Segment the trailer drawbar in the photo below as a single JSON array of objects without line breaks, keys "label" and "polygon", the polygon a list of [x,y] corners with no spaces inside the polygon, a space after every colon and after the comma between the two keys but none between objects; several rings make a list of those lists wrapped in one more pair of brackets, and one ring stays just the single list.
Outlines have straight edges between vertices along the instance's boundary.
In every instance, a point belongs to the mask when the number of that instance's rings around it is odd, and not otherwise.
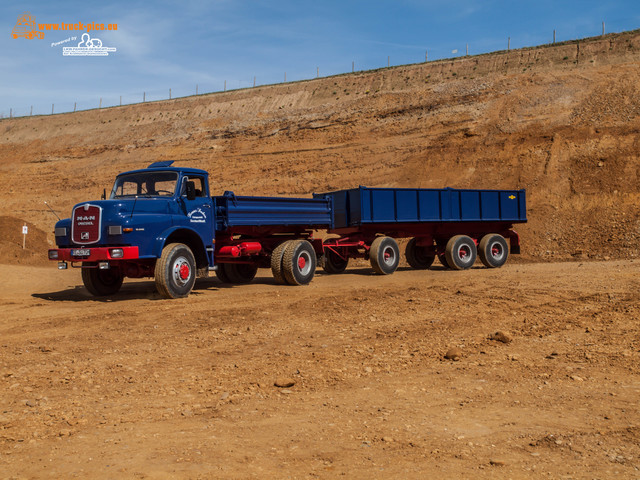
[{"label": "trailer drawbar", "polygon": [[[428,269],[437,257],[444,267],[460,271],[470,268],[478,257],[487,268],[502,267],[510,254],[520,254],[520,240],[512,225],[526,222],[525,190],[420,189],[416,188],[358,188],[315,194],[310,198],[238,196],[227,190],[222,196],[210,196],[208,173],[199,169],[172,167],[173,161],[154,162],[147,168],[126,172],[117,176],[109,199],[75,204],[71,217],[57,222],[55,228],[56,249],[49,250],[49,259],[58,262],[58,268],[80,267],[85,288],[95,296],[111,295],[119,291],[124,278],[154,277],[158,291],[166,298],[188,297],[197,277],[207,277],[212,270],[222,282],[236,284],[252,282],[258,268],[270,268],[277,283],[303,286],[312,280],[318,263],[330,274],[344,273],[350,258],[367,258],[377,274],[392,274],[398,266],[400,254],[396,238],[410,238],[405,250],[406,261],[415,269]],[[314,238],[316,230],[325,230],[332,235],[323,240]]]}]

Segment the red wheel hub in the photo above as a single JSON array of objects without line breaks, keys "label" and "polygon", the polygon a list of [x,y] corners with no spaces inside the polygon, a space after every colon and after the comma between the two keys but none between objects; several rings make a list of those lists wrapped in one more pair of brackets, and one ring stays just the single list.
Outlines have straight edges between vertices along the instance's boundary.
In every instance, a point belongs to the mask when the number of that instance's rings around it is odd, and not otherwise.
[{"label": "red wheel hub", "polygon": [[298,265],[299,269],[303,270],[306,264],[306,259],[301,255],[298,259]]},{"label": "red wheel hub", "polygon": [[189,266],[186,264],[184,264],[180,266],[179,270],[179,274],[182,280],[185,280],[189,278],[190,272]]}]

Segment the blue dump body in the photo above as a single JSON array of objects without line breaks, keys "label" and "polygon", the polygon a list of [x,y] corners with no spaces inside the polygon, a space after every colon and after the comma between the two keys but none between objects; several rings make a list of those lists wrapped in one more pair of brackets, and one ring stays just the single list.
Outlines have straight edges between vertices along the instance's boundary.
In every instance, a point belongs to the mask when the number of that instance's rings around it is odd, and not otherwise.
[{"label": "blue dump body", "polygon": [[233,227],[285,226],[311,228],[330,228],[332,221],[331,198],[325,198],[320,199],[304,198],[272,197],[236,196],[230,191],[221,196],[213,197],[216,214],[216,231],[224,231]]},{"label": "blue dump body", "polygon": [[521,223],[526,222],[526,209],[525,190],[474,190],[446,188],[442,189],[390,188],[369,188],[361,186],[357,188],[313,195],[315,199],[331,199],[333,212],[332,229],[337,229],[368,224],[443,222],[498,222]]}]

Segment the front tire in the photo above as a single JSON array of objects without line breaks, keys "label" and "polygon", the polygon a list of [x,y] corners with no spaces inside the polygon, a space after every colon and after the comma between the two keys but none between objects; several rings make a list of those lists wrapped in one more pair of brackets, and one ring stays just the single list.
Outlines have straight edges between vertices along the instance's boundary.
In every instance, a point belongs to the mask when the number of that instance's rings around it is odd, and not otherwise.
[{"label": "front tire", "polygon": [[385,275],[394,273],[398,266],[400,254],[399,253],[399,248],[395,240],[390,237],[378,237],[372,242],[369,254],[372,267],[378,274]]},{"label": "front tire", "polygon": [[105,270],[100,270],[95,262],[83,262],[82,266],[90,268],[83,268],[81,273],[83,282],[86,289],[94,296],[102,296],[113,295],[119,291],[123,282],[123,277],[119,270],[113,268]]},{"label": "front tire", "polygon": [[173,243],[164,247],[161,257],[156,263],[155,270],[155,281],[158,292],[165,298],[183,298],[188,296],[194,285],[196,277],[195,260],[191,250],[188,246],[178,243]]},{"label": "front tire", "polygon": [[450,268],[457,270],[465,270],[471,268],[475,262],[477,255],[477,251],[475,243],[471,238],[465,235],[457,235],[448,240],[445,251],[446,260]]}]

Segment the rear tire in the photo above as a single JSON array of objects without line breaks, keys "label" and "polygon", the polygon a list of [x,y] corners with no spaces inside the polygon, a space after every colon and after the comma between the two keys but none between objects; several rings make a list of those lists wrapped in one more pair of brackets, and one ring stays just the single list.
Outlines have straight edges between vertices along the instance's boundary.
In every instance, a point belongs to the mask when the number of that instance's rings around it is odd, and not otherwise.
[{"label": "rear tire", "polygon": [[231,283],[231,281],[227,272],[226,268],[226,264],[218,264],[217,269],[215,272],[218,279],[223,283]]},{"label": "rear tire", "polygon": [[344,272],[348,265],[349,258],[344,259],[330,249],[326,249],[324,254],[323,269],[326,273],[331,274],[340,274]]},{"label": "rear tire", "polygon": [[285,250],[288,246],[294,240],[286,240],[278,245],[272,252],[270,261],[272,273],[275,281],[277,284],[281,284],[283,285],[287,283],[284,276],[282,269],[282,262]]},{"label": "rear tire", "polygon": [[471,238],[465,235],[456,235],[447,242],[445,253],[447,262],[452,269],[459,270],[463,270],[471,268],[475,262],[477,255],[477,251],[475,243]]},{"label": "rear tire", "polygon": [[123,281],[123,277],[119,270],[113,268],[105,270],[100,270],[95,262],[83,262],[83,267],[88,266],[92,268],[82,268],[81,274],[84,285],[88,292],[94,296],[105,296],[117,293],[121,288]]},{"label": "rear tire", "polygon": [[390,237],[378,237],[372,242],[369,254],[372,267],[378,274],[385,275],[394,273],[398,266],[400,257],[398,245],[394,239]]},{"label": "rear tire", "polygon": [[188,296],[192,289],[196,279],[195,260],[192,251],[188,246],[178,243],[173,243],[164,247],[160,259],[156,262],[155,271],[155,281],[158,292],[165,298],[183,298]]},{"label": "rear tire", "polygon": [[306,285],[314,278],[317,261],[316,255],[312,245],[306,240],[292,241],[286,248],[282,260],[282,271],[288,284],[293,285]]},{"label": "rear tire", "polygon": [[406,244],[405,255],[406,259],[410,266],[415,269],[428,269],[433,264],[435,257],[434,255],[428,255],[426,247],[417,246],[417,238],[413,238]]},{"label": "rear tire", "polygon": [[505,264],[509,255],[509,250],[506,240],[500,234],[486,234],[480,241],[478,249],[478,255],[485,266],[489,268],[499,268]]}]

